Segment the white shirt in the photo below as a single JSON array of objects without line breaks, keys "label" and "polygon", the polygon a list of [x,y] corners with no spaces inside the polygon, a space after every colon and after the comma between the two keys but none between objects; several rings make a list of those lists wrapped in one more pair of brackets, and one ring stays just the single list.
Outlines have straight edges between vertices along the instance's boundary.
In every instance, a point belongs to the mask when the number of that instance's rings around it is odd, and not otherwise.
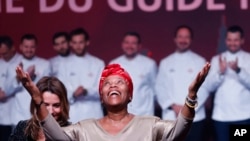
[{"label": "white shirt", "polygon": [[58,77],[58,73],[61,69],[65,69],[65,65],[64,64],[67,60],[71,54],[68,56],[63,56],[59,55],[55,56],[49,60],[50,62],[51,72],[50,70],[51,74],[49,75],[53,76]]},{"label": "white shirt", "polygon": [[[173,110],[168,108],[173,104],[183,105],[186,97],[188,93],[188,88],[195,78],[206,62],[204,58],[190,50],[182,53],[175,52],[164,58],[160,63],[158,75],[156,81],[155,90],[157,94],[157,98],[160,105],[162,109],[162,118],[169,120],[175,120],[176,116]],[[201,87],[198,92],[198,102],[199,106],[196,109],[196,113],[194,121],[199,121],[205,119],[205,109],[204,104],[208,96],[208,92],[205,88]]]},{"label": "white shirt", "polygon": [[223,59],[225,58],[227,62],[234,61],[238,58],[238,65],[241,69],[238,74],[228,66],[224,75],[219,75],[219,55],[214,56],[211,61],[211,68],[209,74],[207,78],[207,83],[208,88],[212,91],[216,91],[214,101],[214,105],[212,117],[213,120],[225,122],[230,121],[238,121],[243,120],[250,119],[250,101],[249,103],[250,97],[250,61],[249,63],[250,58],[250,54],[242,50],[241,50],[236,53],[232,53],[228,51],[226,51],[221,54]]},{"label": "white shirt", "polygon": [[[11,121],[9,120],[11,116],[10,117],[10,113],[9,111],[11,104],[10,106],[11,102],[8,98],[5,102],[5,99],[4,101],[0,101],[0,110],[2,114],[0,114],[0,125],[11,125]],[[8,63],[5,61],[1,59],[0,62],[1,69],[0,70],[0,89],[6,93],[5,83],[7,78],[7,74],[6,74],[8,66]]]},{"label": "white shirt", "polygon": [[[10,76],[15,79],[9,79],[8,86],[9,93],[14,94],[14,99],[13,104],[11,109],[11,113],[12,117],[11,119],[13,124],[15,125],[21,120],[29,119],[31,117],[30,108],[31,97],[29,94],[21,84],[22,83],[17,83],[16,79],[15,78],[16,74],[15,69],[13,70],[9,70],[9,76]],[[48,76],[50,73],[50,69],[49,62],[46,60],[39,57],[34,57],[30,60],[28,60],[23,57],[22,58],[18,64],[21,62],[22,62],[23,66],[23,70],[27,71],[28,67],[35,65],[35,71],[36,77],[34,81],[34,83],[36,83],[44,76]]]},{"label": "white shirt", "polygon": [[140,54],[139,54],[134,57],[135,58],[129,59],[124,55],[121,56],[111,61],[110,64],[113,63],[117,63],[119,64],[128,72],[132,79],[134,89],[133,92],[133,96],[132,100],[128,105],[128,112],[137,115],[154,115],[154,85],[157,71],[157,67],[155,61],[147,57]]},{"label": "white shirt", "polygon": [[1,65],[0,74],[0,83],[1,81],[0,86],[1,90],[5,90],[4,87],[4,83],[6,80],[7,76],[6,72],[7,72],[8,63],[2,59],[0,59],[0,67]]},{"label": "white shirt", "polygon": [[21,57],[21,55],[17,53],[11,58],[12,59],[7,62],[6,61],[1,59],[0,62],[1,69],[0,70],[0,87],[2,91],[4,91],[7,97],[7,99],[3,101],[0,101],[0,112],[1,110],[0,119],[0,125],[10,125],[12,124],[11,119],[11,112],[10,110],[13,103],[13,97],[8,94],[7,89],[7,85],[6,83],[9,78],[7,73],[8,69],[12,69],[15,70],[15,68],[10,66],[13,66],[16,62],[20,61]]},{"label": "white shirt", "polygon": [[[104,67],[104,61],[88,53],[84,54],[86,55],[80,57],[75,55],[71,55],[68,60],[68,61],[64,63],[65,67],[65,69],[59,71],[58,76],[66,86],[68,93],[68,98],[71,104],[70,107],[70,121],[74,123],[75,123],[81,120],[91,118],[99,118],[103,117],[103,113],[100,101],[99,93],[98,89],[100,76],[102,71]],[[75,91],[79,86],[83,86],[87,91],[87,95],[86,96],[82,96],[75,98],[74,99],[73,94]]]}]

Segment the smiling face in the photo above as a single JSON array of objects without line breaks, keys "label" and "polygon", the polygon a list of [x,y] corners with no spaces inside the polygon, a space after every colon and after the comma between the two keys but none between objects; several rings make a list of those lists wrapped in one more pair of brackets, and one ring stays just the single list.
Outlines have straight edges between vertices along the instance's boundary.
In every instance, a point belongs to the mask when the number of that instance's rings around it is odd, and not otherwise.
[{"label": "smiling face", "polygon": [[182,52],[183,52],[189,49],[192,40],[191,33],[187,28],[181,28],[177,31],[176,36],[174,40],[177,48],[176,47],[177,51]]},{"label": "smiling face", "polygon": [[139,51],[140,47],[141,48],[138,37],[132,35],[128,35],[124,37],[123,41],[121,47],[122,45],[122,49],[126,56],[130,58],[134,57]]},{"label": "smiling face", "polygon": [[55,94],[47,91],[43,93],[43,100],[46,107],[49,112],[55,119],[56,120],[58,120],[60,118],[61,114],[61,105],[59,97]]},{"label": "smiling face", "polygon": [[11,49],[6,46],[8,45],[4,44],[0,44],[0,58],[5,59],[3,60],[8,61],[14,56],[15,52],[14,54],[15,51],[13,46]]},{"label": "smiling face", "polygon": [[104,81],[101,90],[101,99],[103,103],[106,107],[120,107],[124,108],[128,106],[126,105],[131,101],[132,97],[130,96],[129,91],[128,82],[122,77],[118,75],[109,75]]},{"label": "smiling face", "polygon": [[244,44],[244,40],[241,36],[241,33],[239,32],[228,32],[226,38],[226,44],[228,48],[229,51],[233,53],[234,53],[240,50],[242,45]]},{"label": "smiling face", "polygon": [[24,39],[21,44],[20,46],[20,50],[25,58],[27,59],[31,59],[35,56],[36,50],[36,45],[37,47],[36,42],[34,39]]}]

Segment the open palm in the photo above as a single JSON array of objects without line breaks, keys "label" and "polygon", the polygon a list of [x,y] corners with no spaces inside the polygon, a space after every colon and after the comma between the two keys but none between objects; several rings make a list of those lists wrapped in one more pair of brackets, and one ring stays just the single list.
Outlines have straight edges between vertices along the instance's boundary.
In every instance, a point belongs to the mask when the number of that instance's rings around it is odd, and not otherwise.
[{"label": "open palm", "polygon": [[197,75],[195,79],[191,84],[189,87],[189,92],[193,93],[197,93],[198,90],[204,81],[209,71],[211,65],[208,63],[206,63],[204,67],[202,69]]},{"label": "open palm", "polygon": [[40,96],[40,92],[36,85],[34,84],[29,75],[29,74],[24,72],[22,68],[23,67],[18,66],[16,69],[17,78],[21,81],[22,84],[32,97],[39,96]]}]

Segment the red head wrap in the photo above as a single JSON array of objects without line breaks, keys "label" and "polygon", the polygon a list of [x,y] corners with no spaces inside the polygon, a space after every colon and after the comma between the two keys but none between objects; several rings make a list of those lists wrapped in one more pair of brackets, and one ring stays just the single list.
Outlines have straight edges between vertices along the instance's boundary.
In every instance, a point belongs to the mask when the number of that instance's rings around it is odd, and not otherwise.
[{"label": "red head wrap", "polygon": [[99,92],[101,95],[101,91],[103,83],[103,82],[108,76],[113,75],[118,75],[124,78],[128,83],[129,93],[132,98],[133,92],[133,85],[132,80],[129,74],[118,64],[109,64],[111,65],[107,65],[102,72],[101,77],[99,84]]}]

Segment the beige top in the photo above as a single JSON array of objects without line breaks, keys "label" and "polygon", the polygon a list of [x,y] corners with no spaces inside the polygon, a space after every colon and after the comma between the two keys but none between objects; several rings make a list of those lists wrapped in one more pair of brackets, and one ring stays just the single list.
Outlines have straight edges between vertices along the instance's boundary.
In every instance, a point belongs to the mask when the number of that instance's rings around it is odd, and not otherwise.
[{"label": "beige top", "polygon": [[48,139],[53,140],[58,140],[62,141],[63,140],[67,141],[71,140],[76,141],[180,141],[184,139],[187,134],[190,128],[192,123],[192,119],[186,119],[180,113],[176,121],[172,121],[160,120],[160,118],[156,117],[135,116],[118,134],[112,135],[106,132],[101,126],[98,121],[99,120],[94,119],[84,120],[77,123],[61,129],[57,123],[51,115],[47,116],[45,120],[41,122],[41,124]]}]

